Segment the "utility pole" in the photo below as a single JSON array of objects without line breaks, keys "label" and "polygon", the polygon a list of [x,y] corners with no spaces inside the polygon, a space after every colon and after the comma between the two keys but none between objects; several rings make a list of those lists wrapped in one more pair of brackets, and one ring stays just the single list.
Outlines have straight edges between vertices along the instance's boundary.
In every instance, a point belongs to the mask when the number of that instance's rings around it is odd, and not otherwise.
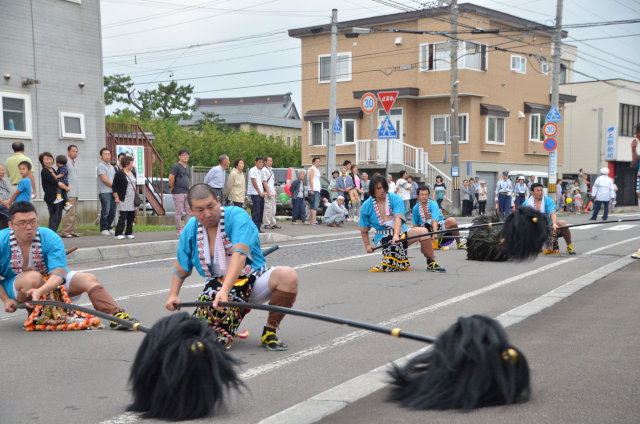
[{"label": "utility pole", "polygon": [[598,130],[597,143],[598,147],[597,162],[597,166],[598,174],[601,167],[602,159],[603,137],[603,110],[602,106],[597,108],[598,121],[597,126]]},{"label": "utility pole", "polygon": [[[458,52],[458,41],[455,39],[451,39],[450,62],[450,101],[451,105],[450,126],[451,155],[452,169],[452,174],[454,169],[458,170],[458,175],[460,166],[459,149],[458,107],[458,87],[459,83],[458,78],[457,60]],[[459,176],[452,176],[452,201],[451,212],[458,215],[461,211],[460,184]],[[451,0],[451,34],[457,39],[457,27],[458,13],[457,0]]]},{"label": "utility pole", "polygon": [[326,164],[327,168],[326,175],[329,176],[331,171],[336,169],[336,135],[333,130],[333,125],[335,121],[337,112],[337,49],[338,39],[337,16],[337,9],[332,9],[331,28],[331,46],[330,69],[330,95],[329,118],[329,134],[326,149]]},{"label": "utility pole", "polygon": [[[555,30],[553,36],[552,73],[551,84],[552,82],[551,93],[551,101],[552,105],[559,109],[559,101],[560,69],[561,47],[561,39],[562,29],[561,31],[562,20],[563,0],[557,0],[556,17],[556,21]],[[557,171],[557,150],[550,152],[549,157],[548,178],[549,176],[548,187],[548,193],[556,193]],[[558,140],[558,144],[560,144],[560,140]]]}]

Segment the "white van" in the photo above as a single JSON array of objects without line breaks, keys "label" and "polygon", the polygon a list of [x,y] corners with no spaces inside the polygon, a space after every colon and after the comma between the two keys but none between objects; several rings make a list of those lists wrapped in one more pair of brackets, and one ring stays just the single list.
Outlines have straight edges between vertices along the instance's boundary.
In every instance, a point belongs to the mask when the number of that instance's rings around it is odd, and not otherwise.
[{"label": "white van", "polygon": [[526,184],[530,181],[530,176],[534,175],[535,179],[534,181],[543,185],[544,195],[548,195],[548,185],[549,181],[548,177],[548,173],[544,172],[534,171],[525,171],[521,170],[519,171],[515,170],[508,173],[508,178],[515,184],[519,176],[524,176]]}]

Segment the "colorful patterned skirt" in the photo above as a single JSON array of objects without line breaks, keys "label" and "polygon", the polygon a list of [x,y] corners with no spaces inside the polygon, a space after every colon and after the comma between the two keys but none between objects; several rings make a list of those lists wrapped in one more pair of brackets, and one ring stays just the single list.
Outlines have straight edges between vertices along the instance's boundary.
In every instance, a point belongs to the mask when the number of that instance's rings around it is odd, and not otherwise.
[{"label": "colorful patterned skirt", "polygon": [[[82,312],[55,306],[41,305],[37,305],[24,323],[24,327],[26,331],[71,331],[88,329],[100,327],[100,321],[97,317]],[[49,293],[41,297],[40,300],[47,300],[72,304],[69,298],[64,285],[61,285]]]},{"label": "colorful patterned skirt", "polygon": [[[218,334],[218,342],[222,344],[228,350],[236,335],[239,326],[245,316],[251,310],[234,307],[225,307],[221,312],[211,307],[198,307],[194,313],[195,317],[207,320],[210,328]],[[257,278],[253,275],[246,277],[240,277],[230,291],[228,301],[241,302],[246,303],[251,295],[254,283]],[[224,279],[219,277],[209,279],[198,301],[205,302],[213,301],[223,284]]]},{"label": "colorful patterned skirt", "polygon": [[[408,242],[404,241],[396,245],[390,244],[382,249],[383,258],[381,262],[370,270],[370,272],[385,272],[408,271],[410,270],[410,264],[408,260],[407,252]],[[383,238],[380,243],[383,245],[392,241],[393,237],[391,234]],[[406,232],[401,235],[401,239],[405,239],[407,236]]]}]

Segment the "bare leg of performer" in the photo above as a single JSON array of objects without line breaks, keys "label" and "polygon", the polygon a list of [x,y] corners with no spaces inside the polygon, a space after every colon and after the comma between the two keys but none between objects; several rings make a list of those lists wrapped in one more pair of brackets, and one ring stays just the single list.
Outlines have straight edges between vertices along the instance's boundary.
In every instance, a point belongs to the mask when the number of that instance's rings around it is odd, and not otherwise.
[{"label": "bare leg of performer", "polygon": [[450,217],[445,220],[445,229],[456,229],[455,231],[452,231],[456,244],[456,245],[459,249],[464,248],[467,246],[460,242],[460,234],[458,230],[456,230],[459,228],[456,220],[454,217]]},{"label": "bare leg of performer", "polygon": [[[433,238],[430,236],[425,236],[424,238],[422,237],[408,241],[408,246],[416,242],[420,242],[421,251],[427,261],[427,270],[437,272],[446,272],[446,270],[437,263],[435,259],[435,254],[433,250],[432,242]],[[420,227],[413,227],[406,232],[408,237],[418,236],[421,234],[426,234],[429,232],[426,228]]]},{"label": "bare leg of performer", "polygon": [[[298,276],[294,269],[290,267],[281,266],[274,269],[269,278],[268,287],[272,294],[269,303],[269,305],[291,308],[293,305],[297,296],[298,284]],[[287,345],[278,339],[276,335],[276,331],[285,314],[274,312],[269,312],[266,325],[263,330],[262,339],[262,343],[267,349],[280,351],[287,350]]]}]

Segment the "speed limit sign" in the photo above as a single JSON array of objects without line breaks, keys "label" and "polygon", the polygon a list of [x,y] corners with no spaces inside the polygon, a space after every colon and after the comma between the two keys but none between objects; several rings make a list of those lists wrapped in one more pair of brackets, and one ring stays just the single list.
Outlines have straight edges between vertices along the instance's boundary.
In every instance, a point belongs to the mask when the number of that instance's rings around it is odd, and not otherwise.
[{"label": "speed limit sign", "polygon": [[550,122],[548,122],[544,124],[543,128],[543,132],[546,137],[549,138],[553,137],[557,134],[558,130],[557,124]]},{"label": "speed limit sign", "polygon": [[361,108],[364,113],[371,113],[375,111],[377,106],[377,100],[376,96],[372,93],[367,93],[362,96],[361,101]]}]

